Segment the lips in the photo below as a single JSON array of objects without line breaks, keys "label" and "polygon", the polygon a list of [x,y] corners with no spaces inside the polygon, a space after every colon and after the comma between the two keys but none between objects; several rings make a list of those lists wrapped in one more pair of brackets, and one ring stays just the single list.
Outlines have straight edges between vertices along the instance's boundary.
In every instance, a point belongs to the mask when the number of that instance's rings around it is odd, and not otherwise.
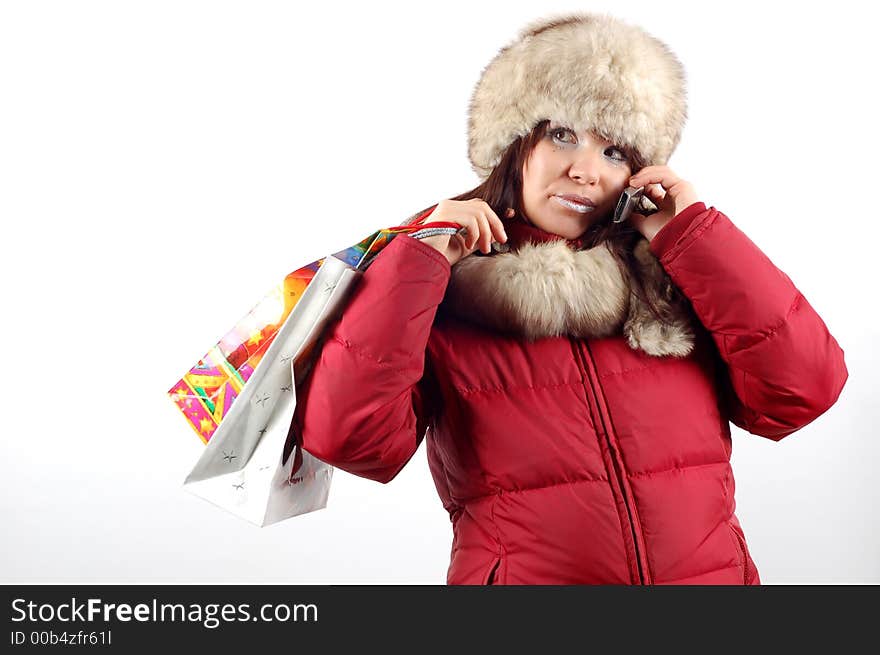
[{"label": "lips", "polygon": [[587,198],[580,196],[566,194],[564,195],[554,195],[553,200],[563,207],[578,214],[587,214],[595,211],[595,204]]},{"label": "lips", "polygon": [[589,207],[595,208],[595,203],[590,199],[586,197],[578,195],[572,194],[558,194],[554,197],[560,198],[569,202],[584,206]]}]

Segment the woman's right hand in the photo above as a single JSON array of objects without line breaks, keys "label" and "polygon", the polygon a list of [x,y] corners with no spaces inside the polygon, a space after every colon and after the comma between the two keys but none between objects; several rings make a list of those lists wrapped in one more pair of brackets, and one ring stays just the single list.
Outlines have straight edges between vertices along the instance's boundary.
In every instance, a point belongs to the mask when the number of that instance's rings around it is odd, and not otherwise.
[{"label": "woman's right hand", "polygon": [[[488,204],[483,199],[473,199],[461,201],[446,199],[440,201],[435,209],[423,222],[439,221],[456,223],[467,229],[466,234],[437,235],[421,239],[422,243],[427,243],[446,256],[451,266],[462,258],[469,255],[479,247],[484,254],[491,253],[491,245],[494,240],[505,244],[507,237],[502,222]],[[513,209],[507,209],[507,217],[512,217]]]}]

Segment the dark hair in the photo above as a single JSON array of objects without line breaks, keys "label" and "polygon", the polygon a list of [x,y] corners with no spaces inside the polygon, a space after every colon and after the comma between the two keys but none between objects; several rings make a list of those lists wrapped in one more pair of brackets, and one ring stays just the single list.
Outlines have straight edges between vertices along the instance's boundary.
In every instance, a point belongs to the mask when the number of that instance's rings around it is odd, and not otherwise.
[{"label": "dark hair", "polygon": [[[538,123],[527,135],[516,138],[503,153],[499,162],[484,181],[476,187],[450,199],[456,200],[483,199],[504,223],[526,216],[522,203],[522,173],[524,165],[532,151],[544,136],[549,119]],[[581,238],[585,248],[591,248],[605,242],[617,262],[622,274],[631,282],[630,289],[647,305],[658,320],[668,322],[671,317],[666,315],[668,310],[659,310],[645,292],[640,266],[633,252],[635,245],[642,236],[629,222],[615,223],[608,217],[590,226]],[[633,175],[644,167],[644,161],[634,149],[623,147]],[[508,219],[505,212],[512,207],[516,213],[514,219]],[[406,223],[412,222],[416,217],[428,211],[429,207],[413,215]],[[682,297],[673,286],[673,300]]]}]

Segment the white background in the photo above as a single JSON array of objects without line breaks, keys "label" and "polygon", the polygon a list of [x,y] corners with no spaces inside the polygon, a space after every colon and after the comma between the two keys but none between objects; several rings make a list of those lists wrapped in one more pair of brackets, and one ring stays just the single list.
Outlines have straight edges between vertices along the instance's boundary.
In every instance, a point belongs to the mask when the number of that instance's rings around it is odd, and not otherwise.
[{"label": "white background", "polygon": [[689,77],[689,122],[669,166],[694,184],[702,200],[724,212],[793,279],[845,350],[850,379],[838,403],[815,422],[779,443],[733,430],[738,513],[764,583],[880,583],[880,492],[874,478],[880,461],[876,288],[878,107],[875,98],[878,11],[873,3],[514,2],[152,2],[4,2],[0,13],[0,216],[2,220],[3,380],[0,581],[7,583],[445,583],[452,532],[427,468],[424,445],[397,479],[386,486],[336,471],[327,508],[261,530],[187,493],[180,484],[204,448],[165,392],[286,273],[478,183],[466,159],[466,108],[482,67],[528,21],[556,10],[606,10],[645,27],[673,47]]}]

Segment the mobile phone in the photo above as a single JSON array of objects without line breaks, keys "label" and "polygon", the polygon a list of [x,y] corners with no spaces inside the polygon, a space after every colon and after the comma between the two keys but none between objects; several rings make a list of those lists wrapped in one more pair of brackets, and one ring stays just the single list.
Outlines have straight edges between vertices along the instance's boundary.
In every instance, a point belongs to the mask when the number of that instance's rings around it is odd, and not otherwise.
[{"label": "mobile phone", "polygon": [[613,219],[613,223],[620,223],[628,219],[633,210],[638,204],[644,193],[644,186],[636,188],[632,187],[627,187],[622,194],[615,209]]}]

